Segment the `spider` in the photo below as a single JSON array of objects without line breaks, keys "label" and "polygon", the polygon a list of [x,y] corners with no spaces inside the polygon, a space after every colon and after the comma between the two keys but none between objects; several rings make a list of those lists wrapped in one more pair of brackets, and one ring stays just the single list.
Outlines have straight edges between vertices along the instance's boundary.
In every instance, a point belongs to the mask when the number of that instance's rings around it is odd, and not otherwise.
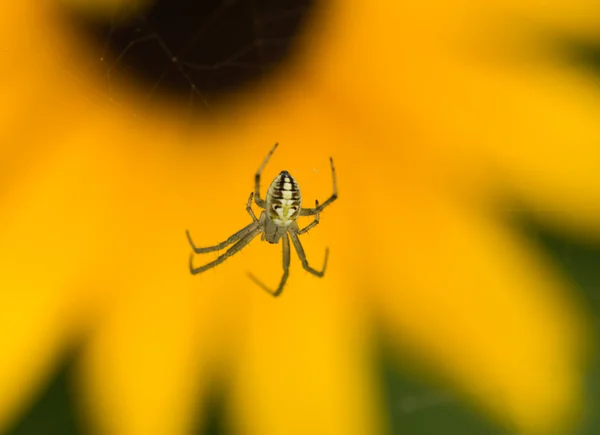
[{"label": "spider", "polygon": [[[251,274],[248,275],[255,283],[275,297],[280,295],[288,278],[290,261],[290,238],[305,270],[318,277],[323,277],[327,263],[329,251],[326,247],[323,267],[320,271],[313,268],[308,263],[305,252],[298,236],[303,234],[316,226],[319,222],[320,212],[337,199],[337,186],[335,170],[332,157],[330,161],[333,184],[333,194],[321,205],[316,199],[314,208],[301,208],[302,198],[298,184],[289,172],[284,170],[273,180],[267,192],[265,201],[260,196],[260,182],[261,174],[277,147],[276,143],[265,159],[255,175],[255,191],[250,194],[245,208],[254,221],[240,230],[224,241],[214,246],[200,248],[195,246],[188,230],[186,232],[188,240],[194,252],[190,256],[189,270],[193,275],[198,274],[218,265],[247,246],[257,235],[262,234],[261,240],[274,244],[282,240],[283,274],[278,287],[273,291]],[[194,254],[200,254],[220,250],[233,244],[230,248],[215,260],[199,267],[193,267],[193,261]],[[299,216],[315,216],[314,220],[304,228],[300,229],[296,221]],[[257,206],[263,209],[258,220],[251,206],[253,197]]]}]

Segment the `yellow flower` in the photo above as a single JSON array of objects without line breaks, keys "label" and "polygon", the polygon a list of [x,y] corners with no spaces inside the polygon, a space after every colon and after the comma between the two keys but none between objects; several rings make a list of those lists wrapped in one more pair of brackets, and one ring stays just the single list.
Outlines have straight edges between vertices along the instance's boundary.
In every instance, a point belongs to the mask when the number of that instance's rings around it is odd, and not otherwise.
[{"label": "yellow flower", "polygon": [[[286,67],[268,93],[255,91],[232,99],[217,121],[189,127],[178,111],[165,102],[146,122],[133,115],[146,104],[134,85],[123,85],[118,106],[108,100],[97,77],[83,73],[89,52],[59,17],[56,3],[27,0],[6,4],[0,18],[0,140],[3,155],[0,239],[2,306],[0,345],[0,427],[4,427],[24,408],[67,347],[83,343],[83,356],[78,367],[87,416],[100,434],[186,434],[198,420],[198,405],[217,378],[227,386],[230,413],[240,433],[268,435],[316,433],[354,435],[385,433],[378,390],[370,371],[374,350],[373,337],[379,329],[497,419],[523,433],[558,433],[580,410],[582,349],[585,337],[582,314],[569,295],[569,287],[541,254],[502,222],[502,213],[488,206],[507,193],[559,228],[597,236],[600,230],[599,129],[600,102],[592,75],[569,64],[554,45],[558,36],[597,42],[600,35],[600,2],[583,0],[389,2],[325,1],[301,44],[297,60]],[[258,165],[274,142],[281,144],[265,173],[266,179],[287,168],[297,179],[307,202],[330,195],[329,155],[335,157],[341,198],[324,213],[320,224],[304,241],[310,262],[319,267],[325,246],[331,247],[330,265],[323,280],[305,273],[294,259],[287,287],[280,298],[272,299],[245,277],[249,270],[271,284],[279,280],[281,255],[277,248],[258,241],[214,270],[193,277],[188,273],[187,227],[199,245],[220,241],[249,222],[244,207]]]}]

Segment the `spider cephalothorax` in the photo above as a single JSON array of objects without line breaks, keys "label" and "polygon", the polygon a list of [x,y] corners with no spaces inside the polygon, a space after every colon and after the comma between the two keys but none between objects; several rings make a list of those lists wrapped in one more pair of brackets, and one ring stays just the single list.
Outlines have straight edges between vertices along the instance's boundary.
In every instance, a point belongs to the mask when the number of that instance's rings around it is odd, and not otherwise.
[{"label": "spider cephalothorax", "polygon": [[[323,268],[320,272],[309,266],[304,250],[298,236],[305,233],[319,223],[320,212],[337,198],[337,185],[333,160],[330,159],[333,183],[333,194],[321,205],[315,200],[315,208],[301,208],[302,198],[298,184],[288,171],[282,171],[270,185],[265,201],[260,196],[260,178],[263,170],[278,145],[276,143],[255,175],[255,191],[250,194],[247,204],[246,209],[254,221],[230,237],[225,241],[214,246],[203,248],[197,248],[194,244],[189,233],[186,234],[195,254],[217,251],[233,244],[233,246],[215,260],[203,266],[195,268],[193,264],[193,253],[190,259],[190,270],[192,274],[197,274],[209,269],[221,263],[227,258],[238,252],[252,241],[257,235],[262,234],[261,239],[273,244],[282,241],[284,272],[277,290],[272,291],[253,276],[249,275],[256,283],[274,296],[278,296],[283,289],[289,273],[290,253],[290,237],[304,268],[311,273],[319,277],[324,275],[328,257],[328,249],[326,249]],[[312,216],[316,218],[303,229],[299,228],[296,221],[299,216]],[[257,219],[251,206],[253,197],[257,206],[264,209],[259,218]]]}]

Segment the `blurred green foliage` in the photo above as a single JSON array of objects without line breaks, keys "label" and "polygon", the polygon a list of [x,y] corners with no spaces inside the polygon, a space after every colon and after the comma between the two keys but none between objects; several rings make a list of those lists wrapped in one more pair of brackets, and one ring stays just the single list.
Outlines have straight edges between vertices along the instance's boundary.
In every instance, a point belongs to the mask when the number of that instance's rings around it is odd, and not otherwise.
[{"label": "blurred green foliage", "polygon": [[71,354],[65,360],[63,365],[58,369],[56,375],[41,392],[37,400],[29,410],[6,434],[15,435],[80,435],[85,433],[76,410],[76,397],[73,386],[73,371],[75,359]]},{"label": "blurred green foliage", "polygon": [[[579,291],[579,295],[582,305],[586,307],[587,313],[590,317],[593,336],[592,340],[596,341],[600,334],[600,245],[582,240],[570,240],[564,237],[560,237],[538,226],[529,225],[526,230],[527,234],[546,250],[562,271],[574,284],[575,289]],[[600,350],[596,344],[592,350],[591,361],[586,381],[587,391],[587,410],[581,426],[576,435],[595,435],[600,434]]]}]

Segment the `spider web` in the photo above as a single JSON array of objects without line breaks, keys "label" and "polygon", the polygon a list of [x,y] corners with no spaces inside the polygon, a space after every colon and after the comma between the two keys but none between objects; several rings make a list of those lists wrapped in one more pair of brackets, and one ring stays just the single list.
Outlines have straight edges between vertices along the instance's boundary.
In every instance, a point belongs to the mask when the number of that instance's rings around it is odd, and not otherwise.
[{"label": "spider web", "polygon": [[298,38],[305,29],[311,15],[316,9],[314,0],[291,0],[284,2],[273,0],[155,0],[150,7],[142,11],[126,5],[104,21],[91,19],[69,12],[69,18],[77,33],[90,42],[89,63],[73,73],[78,76],[91,73],[102,78],[104,86],[101,92],[112,102],[118,105],[123,101],[126,83],[136,82],[144,95],[145,109],[149,109],[167,99],[174,101],[181,107],[186,107],[191,117],[207,115],[214,111],[224,99],[259,84],[268,88],[269,78],[278,72],[279,67],[292,58]]}]

